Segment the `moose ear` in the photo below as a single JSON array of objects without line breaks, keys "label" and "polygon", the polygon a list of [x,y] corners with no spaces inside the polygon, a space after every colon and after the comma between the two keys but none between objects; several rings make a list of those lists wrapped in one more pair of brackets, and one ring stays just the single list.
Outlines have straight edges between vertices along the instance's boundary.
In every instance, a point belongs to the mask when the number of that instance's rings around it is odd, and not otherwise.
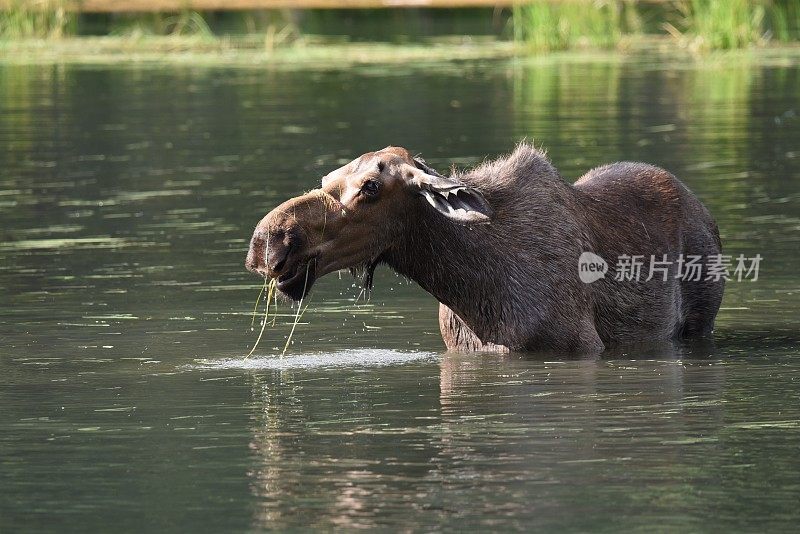
[{"label": "moose ear", "polygon": [[433,208],[443,215],[460,224],[482,224],[489,223],[493,215],[493,211],[488,202],[480,192],[473,188],[452,179],[444,177],[429,167],[424,162],[414,159],[415,169],[411,172],[407,173],[409,186],[413,187]]}]

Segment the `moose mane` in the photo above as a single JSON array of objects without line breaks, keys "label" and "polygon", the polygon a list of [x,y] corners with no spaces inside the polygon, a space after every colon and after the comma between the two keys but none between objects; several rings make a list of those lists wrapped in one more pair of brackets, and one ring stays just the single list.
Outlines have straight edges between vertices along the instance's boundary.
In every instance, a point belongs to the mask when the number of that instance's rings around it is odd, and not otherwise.
[{"label": "moose mane", "polygon": [[462,171],[454,170],[451,174],[451,178],[469,185],[478,189],[484,194],[492,197],[512,195],[516,196],[521,190],[531,186],[552,184],[561,181],[559,174],[547,156],[546,152],[526,142],[520,142],[511,154],[487,161],[471,169]]}]

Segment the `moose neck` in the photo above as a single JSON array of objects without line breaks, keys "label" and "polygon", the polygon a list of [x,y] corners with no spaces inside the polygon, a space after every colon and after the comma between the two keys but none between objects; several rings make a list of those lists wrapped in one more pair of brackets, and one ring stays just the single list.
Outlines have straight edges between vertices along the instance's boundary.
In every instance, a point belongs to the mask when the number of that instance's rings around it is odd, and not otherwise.
[{"label": "moose neck", "polygon": [[[514,252],[509,253],[503,245],[503,235],[490,225],[469,227],[444,220],[437,213],[419,219],[413,230],[384,256],[386,263],[399,273],[410,278],[452,310],[473,330],[483,342],[502,342],[512,335],[522,317],[517,311],[523,308],[522,298],[535,303],[539,294],[546,289],[538,283],[535,276],[520,275],[518,267],[521,261]],[[529,308],[526,313],[536,312]]]},{"label": "moose neck", "polygon": [[578,258],[583,251],[593,250],[591,234],[584,212],[587,199],[576,189],[564,181],[546,157],[530,145],[520,144],[511,156],[486,163],[467,173],[454,175],[454,179],[479,189],[495,212],[490,224],[463,226],[430,209],[425,202],[418,203],[408,215],[403,237],[383,255],[382,259],[399,273],[411,278],[459,316],[484,343],[516,346],[550,330],[545,322],[556,320],[564,295],[573,297],[585,289],[574,286]]}]

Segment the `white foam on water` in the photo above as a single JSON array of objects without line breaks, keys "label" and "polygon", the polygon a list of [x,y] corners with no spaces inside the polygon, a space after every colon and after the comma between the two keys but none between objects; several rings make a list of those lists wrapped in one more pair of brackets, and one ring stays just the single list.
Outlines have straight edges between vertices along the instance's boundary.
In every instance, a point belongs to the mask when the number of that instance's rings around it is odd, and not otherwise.
[{"label": "white foam on water", "polygon": [[267,370],[307,369],[333,367],[380,367],[400,365],[427,360],[437,360],[438,354],[431,352],[405,352],[381,349],[353,349],[327,353],[318,353],[263,357],[210,359],[197,360],[195,364],[188,367],[196,369],[222,370],[226,369]]}]

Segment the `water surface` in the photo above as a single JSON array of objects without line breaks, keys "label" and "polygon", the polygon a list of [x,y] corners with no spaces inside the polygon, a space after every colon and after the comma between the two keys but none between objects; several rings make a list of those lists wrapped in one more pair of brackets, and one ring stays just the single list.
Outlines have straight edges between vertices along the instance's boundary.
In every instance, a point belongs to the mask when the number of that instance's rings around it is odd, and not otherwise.
[{"label": "water surface", "polygon": [[[44,66],[0,68],[0,399],[0,530],[89,530],[234,531],[307,526],[329,528],[373,527],[589,530],[791,530],[800,518],[796,505],[800,496],[800,364],[798,360],[800,281],[796,271],[800,221],[800,68],[792,63],[769,65],[751,59],[671,66],[613,58],[603,61],[540,64],[523,62],[457,63],[432,66],[311,70]],[[347,275],[326,277],[317,284],[285,357],[279,358],[296,311],[284,305],[253,357],[244,359],[259,333],[250,316],[261,285],[242,268],[249,234],[263,214],[285,198],[316,186],[321,175],[361,153],[391,144],[405,145],[438,168],[468,166],[508,151],[524,136],[544,146],[563,175],[572,181],[594,165],[627,158],[664,166],[683,179],[716,215],[727,252],[764,256],[759,281],[729,283],[714,342],[623,348],[590,359],[529,355],[457,355],[443,352],[435,300],[407,281],[381,270],[367,299]]]}]

